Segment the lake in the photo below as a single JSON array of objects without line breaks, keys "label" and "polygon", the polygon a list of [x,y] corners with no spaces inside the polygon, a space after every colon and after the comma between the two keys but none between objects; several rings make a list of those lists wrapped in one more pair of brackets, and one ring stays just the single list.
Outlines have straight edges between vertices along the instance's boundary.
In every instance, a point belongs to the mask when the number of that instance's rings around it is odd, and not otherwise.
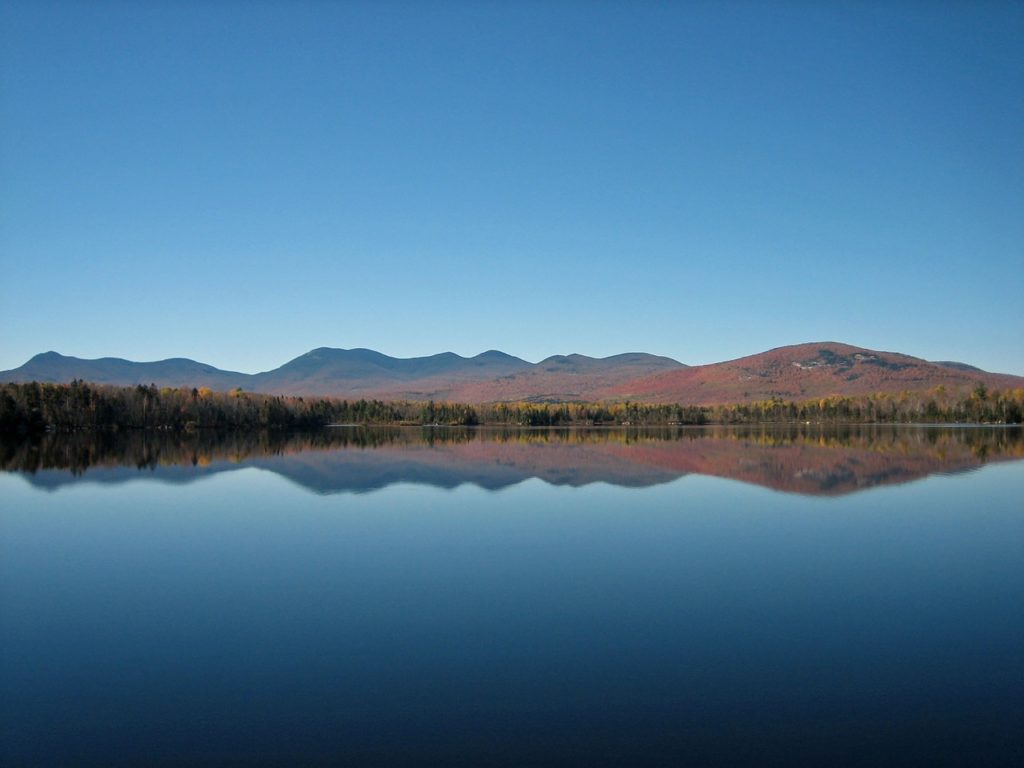
[{"label": "lake", "polygon": [[695,764],[1021,765],[1024,759],[1024,441],[1020,428],[806,427],[777,429],[682,428],[574,430],[339,428],[308,435],[75,435],[0,442],[0,765],[672,765]]}]

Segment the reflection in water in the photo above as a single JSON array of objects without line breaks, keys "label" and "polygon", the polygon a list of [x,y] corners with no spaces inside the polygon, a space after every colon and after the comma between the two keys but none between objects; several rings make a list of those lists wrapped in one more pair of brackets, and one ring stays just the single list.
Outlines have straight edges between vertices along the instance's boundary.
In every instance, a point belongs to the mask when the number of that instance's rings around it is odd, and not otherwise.
[{"label": "reflection in water", "polygon": [[[306,435],[196,433],[47,436],[0,444],[0,686],[0,765],[426,765],[1021,765],[1023,632],[1024,442],[1020,429],[855,427],[842,429],[671,429],[662,430],[334,429]],[[728,482],[671,482],[690,472],[732,478],[785,492]],[[894,487],[931,473],[965,473]]]},{"label": "reflection in water", "polygon": [[967,471],[988,462],[1024,459],[1024,434],[1020,428],[990,428],[855,426],[829,428],[792,426],[751,428],[578,429],[344,428],[294,435],[267,433],[149,433],[46,435],[32,439],[0,439],[0,468],[22,473],[37,487],[54,488],[78,481],[118,482],[143,477],[183,483],[214,473],[245,467],[265,468],[317,493],[362,492],[404,482],[451,488],[467,482],[494,491],[535,477],[556,485],[578,486],[598,482],[635,488],[665,483],[691,473],[735,479],[783,491],[815,495],[839,495],[880,485],[906,482],[933,474]]}]

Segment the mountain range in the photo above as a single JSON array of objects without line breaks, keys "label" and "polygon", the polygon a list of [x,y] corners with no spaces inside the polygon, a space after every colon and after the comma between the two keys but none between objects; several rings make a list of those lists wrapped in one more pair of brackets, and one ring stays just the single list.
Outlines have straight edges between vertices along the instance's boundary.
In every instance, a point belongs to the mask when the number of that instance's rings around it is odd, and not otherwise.
[{"label": "mountain range", "polygon": [[214,390],[240,389],[271,394],[398,400],[443,400],[476,403],[508,401],[558,402],[635,400],[644,402],[706,404],[735,403],[779,397],[797,400],[836,395],[858,395],[881,392],[922,391],[943,385],[949,391],[968,391],[980,385],[995,389],[1024,388],[1024,377],[983,371],[967,364],[947,361],[931,362],[904,354],[877,351],[835,342],[819,342],[781,347],[731,361],[691,367],[671,358],[642,353],[626,353],[600,359],[577,354],[551,356],[535,364],[494,349],[469,358],[449,352],[423,357],[395,358],[370,349],[316,348],[270,371],[253,374],[224,370],[182,357],[153,362],[135,362],[118,358],[82,359],[49,352],[37,355],[18,368],[0,372],[0,381],[68,382],[74,379],[120,386],[155,384],[162,387],[208,387]]}]

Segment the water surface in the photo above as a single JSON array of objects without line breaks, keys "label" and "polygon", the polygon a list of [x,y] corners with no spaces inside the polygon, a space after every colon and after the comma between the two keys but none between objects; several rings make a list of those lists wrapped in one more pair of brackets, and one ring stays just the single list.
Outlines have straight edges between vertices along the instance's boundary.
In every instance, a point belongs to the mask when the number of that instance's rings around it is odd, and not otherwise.
[{"label": "water surface", "polygon": [[1020,764],[1024,699],[1024,443],[1017,429],[852,428],[837,430],[334,430],[314,435],[133,435],[0,442],[0,764],[266,764],[439,765],[843,763],[850,764]]}]

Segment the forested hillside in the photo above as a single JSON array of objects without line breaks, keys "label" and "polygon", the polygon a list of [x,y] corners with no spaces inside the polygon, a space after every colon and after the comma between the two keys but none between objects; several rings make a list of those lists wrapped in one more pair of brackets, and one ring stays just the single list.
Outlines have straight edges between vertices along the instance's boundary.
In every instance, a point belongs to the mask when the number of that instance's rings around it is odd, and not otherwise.
[{"label": "forested hillside", "polygon": [[574,402],[686,404],[704,406],[782,400],[798,402],[835,396],[861,397],[883,393],[927,393],[942,387],[954,397],[966,397],[980,385],[990,390],[1024,389],[1024,377],[987,372],[963,363],[928,361],[908,355],[876,351],[830,341],[782,347],[735,360],[691,367],[670,358],[643,353],[630,353],[598,358],[581,355],[554,355],[534,364],[494,349],[469,358],[448,352],[424,357],[396,358],[368,349],[317,348],[273,370],[255,374],[225,371],[184,358],[141,363],[115,358],[85,360],[49,352],[36,356],[17,369],[0,372],[0,381],[66,383],[76,380],[120,386],[154,385],[160,388],[207,388],[224,392],[238,389],[281,396],[354,400],[473,403],[476,407],[509,402],[556,403]]}]

